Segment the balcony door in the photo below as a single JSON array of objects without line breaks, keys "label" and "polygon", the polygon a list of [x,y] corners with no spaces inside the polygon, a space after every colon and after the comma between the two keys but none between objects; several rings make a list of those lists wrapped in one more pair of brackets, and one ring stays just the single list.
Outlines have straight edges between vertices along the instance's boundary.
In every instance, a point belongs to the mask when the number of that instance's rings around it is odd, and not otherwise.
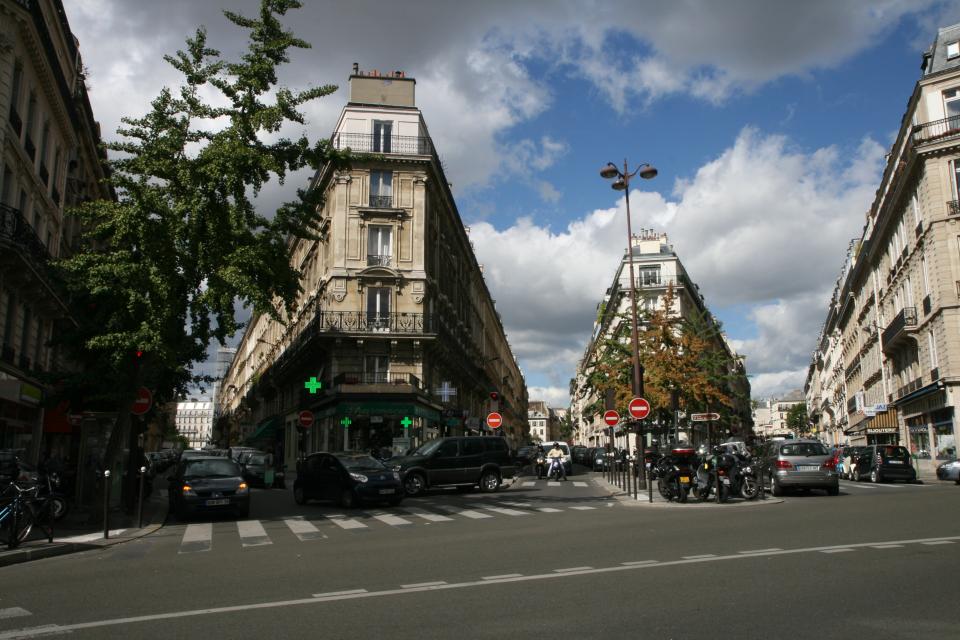
[{"label": "balcony door", "polygon": [[385,355],[366,355],[364,361],[364,383],[385,383],[389,381],[389,357]]},{"label": "balcony door", "polygon": [[373,152],[391,153],[392,127],[392,121],[387,121],[373,120]]},{"label": "balcony door", "polygon": [[368,328],[385,331],[389,329],[391,305],[391,289],[387,287],[371,287],[367,289],[367,322]]},{"label": "balcony door", "polygon": [[391,266],[392,246],[392,228],[388,226],[374,225],[368,226],[368,258],[367,262],[368,266],[382,266],[387,267]]},{"label": "balcony door", "polygon": [[370,193],[369,206],[377,208],[388,208],[392,207],[392,172],[388,171],[371,171],[370,176]]}]

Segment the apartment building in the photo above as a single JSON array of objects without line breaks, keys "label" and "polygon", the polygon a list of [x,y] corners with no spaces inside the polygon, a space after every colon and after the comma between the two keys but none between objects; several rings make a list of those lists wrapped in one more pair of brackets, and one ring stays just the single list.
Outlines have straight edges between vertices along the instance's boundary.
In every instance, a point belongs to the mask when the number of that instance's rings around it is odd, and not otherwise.
[{"label": "apartment building", "polygon": [[[835,397],[845,397],[845,406],[832,405],[832,410],[846,412],[844,434],[851,443],[901,443],[909,447],[921,467],[930,470],[940,461],[956,457],[956,416],[960,381],[960,147],[960,24],[939,29],[934,43],[922,56],[921,73],[908,102],[872,205],[866,213],[863,230],[831,300],[823,333],[830,338],[815,351],[808,381],[807,405],[813,419],[823,423],[825,419],[826,389]],[[842,366],[845,394],[813,380],[829,367]]]},{"label": "apartment building", "polygon": [[788,425],[788,416],[790,411],[794,406],[805,402],[805,397],[799,392],[787,395],[784,399],[771,398],[760,401],[752,410],[754,435],[767,439],[775,437],[799,437],[804,434],[802,430],[791,429]]},{"label": "apartment building", "polygon": [[[330,140],[337,149],[351,149],[356,155],[349,172],[322,167],[310,183],[324,194],[314,239],[290,238],[292,261],[301,272],[303,293],[292,316],[280,311],[283,324],[264,314],[252,318],[220,387],[218,404],[233,442],[241,438],[286,453],[320,450],[360,450],[387,447],[400,452],[436,436],[460,434],[503,435],[515,446],[527,439],[527,393],[523,375],[508,342],[495,302],[490,295],[425,121],[415,102],[415,80],[401,72],[361,72],[356,64],[349,79],[350,95]],[[502,428],[487,428],[484,417],[495,409],[503,416]]]},{"label": "apartment building", "polygon": [[[614,276],[613,282],[598,305],[592,335],[571,383],[571,404],[569,409],[574,429],[574,442],[588,446],[608,445],[610,435],[601,415],[588,413],[590,406],[595,406],[597,398],[587,381],[609,337],[620,333],[621,323],[630,321],[630,282],[628,257],[625,251]],[[631,249],[635,266],[635,280],[639,315],[658,309],[663,309],[665,295],[669,286],[674,292],[672,314],[679,318],[706,317],[708,322],[713,322],[698,287],[691,279],[666,235],[652,230],[642,230],[633,236]],[[733,406],[712,409],[723,413],[714,434],[746,436],[750,430],[749,384],[741,357],[736,354],[723,335],[717,331],[719,338],[717,346],[726,355],[728,394],[733,399]],[[648,441],[655,438],[662,442],[679,439],[697,445],[708,440],[708,423],[692,423],[676,412],[670,422],[648,424]],[[623,419],[614,434],[615,447],[634,449],[635,443],[631,432]],[[622,417],[626,415],[626,407],[618,407]]]},{"label": "apartment building", "polygon": [[78,42],[71,32],[61,0],[0,0],[0,448],[23,449],[28,459],[37,460],[42,449],[65,460],[77,461],[81,429],[87,429],[84,445],[95,448],[103,433],[97,425],[89,426],[65,404],[49,407],[50,390],[41,380],[41,375],[68,369],[70,364],[51,342],[62,323],[71,323],[63,294],[55,284],[48,266],[51,260],[67,256],[77,249],[80,239],[78,221],[65,213],[67,208],[88,199],[110,199],[110,191],[103,186],[105,154],[100,147],[99,126],[93,116],[85,84]]},{"label": "apartment building", "polygon": [[176,403],[174,422],[177,433],[187,439],[189,448],[202,448],[211,441],[214,413],[213,402],[191,400]]}]

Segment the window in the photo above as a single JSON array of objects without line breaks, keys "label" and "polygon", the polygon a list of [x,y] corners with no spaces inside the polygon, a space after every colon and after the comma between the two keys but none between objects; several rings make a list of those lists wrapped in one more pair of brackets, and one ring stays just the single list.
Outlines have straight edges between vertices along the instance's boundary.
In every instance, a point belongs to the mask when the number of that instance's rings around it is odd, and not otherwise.
[{"label": "window", "polygon": [[946,50],[947,54],[947,59],[949,60],[960,56],[960,42],[953,42],[947,44]]},{"label": "window", "polygon": [[660,265],[649,265],[640,267],[640,274],[639,282],[641,286],[661,285],[660,269]]},{"label": "window", "polygon": [[483,442],[479,439],[468,438],[463,441],[463,455],[481,455],[484,450]]},{"label": "window", "polygon": [[[952,189],[953,199],[958,200],[958,184],[960,184],[959,176],[960,178],[960,161],[956,160],[951,161],[952,170],[951,174],[952,180]],[[960,127],[960,116],[958,116],[958,127]]]},{"label": "window", "polygon": [[392,127],[392,121],[387,121],[373,120],[373,152],[391,153]]},{"label": "window", "polygon": [[924,293],[926,297],[930,294],[929,275],[928,264],[925,256],[921,256],[921,266],[923,281]]},{"label": "window", "polygon": [[368,266],[390,266],[392,253],[392,227],[377,225],[371,225],[368,229],[368,249],[367,247],[368,258],[367,262]]},{"label": "window", "polygon": [[369,328],[380,329],[389,329],[391,293],[390,288],[384,287],[371,287],[367,289],[367,323]]},{"label": "window", "polygon": [[28,138],[32,135],[35,123],[37,102],[35,94],[32,90],[29,97],[27,115],[26,133]]},{"label": "window", "polygon": [[437,450],[437,457],[456,457],[458,454],[458,442],[455,438],[450,440],[442,441]]},{"label": "window", "polygon": [[388,382],[389,365],[389,357],[385,355],[369,355],[364,357],[364,383],[384,383]]},{"label": "window", "polygon": [[913,307],[914,305],[913,293],[911,281],[909,275],[906,279],[904,287],[905,293],[905,307]]},{"label": "window", "polygon": [[932,330],[928,332],[928,346],[930,354],[931,369],[938,368],[938,356],[936,347],[936,343],[933,331]]},{"label": "window", "polygon": [[13,177],[12,172],[8,166],[4,165],[2,189],[2,193],[0,193],[0,204],[5,204],[12,205],[10,198],[13,191]]},{"label": "window", "polygon": [[370,171],[370,191],[369,206],[380,208],[388,208],[392,207],[392,172],[386,171]]},{"label": "window", "polygon": [[911,202],[915,220],[915,224],[918,228],[922,227],[922,212],[919,206],[919,202],[916,193],[912,194]]}]

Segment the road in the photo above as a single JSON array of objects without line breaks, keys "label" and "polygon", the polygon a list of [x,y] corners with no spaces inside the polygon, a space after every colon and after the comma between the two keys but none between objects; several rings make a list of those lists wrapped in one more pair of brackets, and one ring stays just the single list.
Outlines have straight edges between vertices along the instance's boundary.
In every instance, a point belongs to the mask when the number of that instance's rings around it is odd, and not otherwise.
[{"label": "road", "polygon": [[0,568],[0,638],[38,637],[45,632],[93,638],[179,637],[205,638],[367,638],[382,634],[394,639],[536,637],[553,629],[567,637],[748,638],[942,638],[960,636],[956,586],[960,568],[960,488],[953,485],[859,485],[843,482],[840,497],[820,494],[789,496],[783,504],[692,509],[628,507],[610,498],[588,473],[550,487],[543,481],[493,494],[440,492],[405,501],[401,508],[366,508],[349,513],[328,504],[294,505],[290,491],[256,491],[249,524],[222,519],[170,524],[153,535],[112,548]]}]

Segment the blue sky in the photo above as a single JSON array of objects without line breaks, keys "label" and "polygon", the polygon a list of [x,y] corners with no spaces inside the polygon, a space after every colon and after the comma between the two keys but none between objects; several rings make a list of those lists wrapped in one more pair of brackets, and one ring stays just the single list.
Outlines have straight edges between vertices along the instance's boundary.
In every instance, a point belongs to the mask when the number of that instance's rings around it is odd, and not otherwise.
[{"label": "blue sky", "polygon": [[[920,54],[933,40],[938,27],[960,22],[958,3],[923,0],[773,2],[769,0],[589,3],[568,1],[458,3],[423,1],[385,4],[366,0],[351,3],[311,2],[289,22],[315,49],[297,55],[281,80],[291,86],[336,83],[342,90],[309,107],[306,131],[312,138],[328,136],[343,104],[351,62],[365,69],[402,69],[417,79],[417,100],[454,186],[458,205],[530,388],[530,397],[565,406],[567,384],[589,336],[595,307],[609,283],[626,241],[623,198],[596,173],[606,161],[656,164],[661,174],[631,193],[634,226],[665,231],[738,350],[745,354],[756,398],[800,388],[848,242],[859,235],[889,147],[919,73]],[[251,12],[253,0],[196,3],[185,0],[75,0],[66,9],[91,75],[93,107],[108,136],[124,114],[141,114],[162,86],[177,81],[160,56],[176,49],[197,24],[207,25],[213,44],[229,54],[239,46],[237,35],[216,12],[218,7]],[[272,184],[260,201],[268,209],[292,191]]]}]

